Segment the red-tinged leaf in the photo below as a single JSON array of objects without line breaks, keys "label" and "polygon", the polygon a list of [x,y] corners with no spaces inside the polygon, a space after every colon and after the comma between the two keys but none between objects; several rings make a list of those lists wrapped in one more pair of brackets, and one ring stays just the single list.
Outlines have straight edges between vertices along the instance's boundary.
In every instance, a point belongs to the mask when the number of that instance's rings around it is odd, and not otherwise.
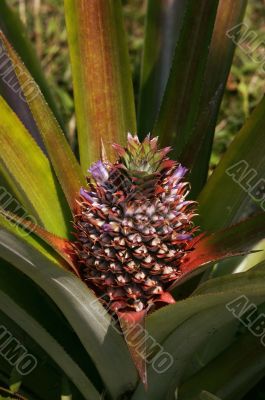
[{"label": "red-tinged leaf", "polygon": [[80,167],[62,131],[53,114],[46,102],[38,86],[34,81],[29,72],[2,32],[0,32],[0,39],[4,48],[12,62],[18,80],[23,90],[24,95],[43,140],[53,166],[72,211],[75,209],[75,200],[80,190],[81,186],[85,185],[85,180]]},{"label": "red-tinged leaf", "polygon": [[160,296],[157,301],[160,302],[170,304],[174,304],[176,301],[175,300],[169,292],[163,292]]},{"label": "red-tinged leaf", "polygon": [[199,235],[190,246],[195,248],[189,254],[184,261],[180,268],[180,277],[172,284],[171,289],[181,283],[185,280],[203,271],[204,268],[210,263],[234,256],[243,255],[250,252],[254,244],[255,244],[265,237],[265,213],[262,213],[230,227],[213,234],[207,235]]},{"label": "red-tinged leaf", "polygon": [[78,270],[75,266],[70,256],[72,247],[71,242],[66,239],[57,236],[49,232],[40,226],[33,222],[29,220],[20,217],[12,213],[0,208],[0,214],[4,216],[7,220],[15,222],[26,230],[34,234],[40,238],[44,241],[50,246],[68,263],[70,268],[76,275],[80,277]]},{"label": "red-tinged leaf", "polygon": [[95,0],[91,1],[83,0],[68,0],[64,2],[74,86],[74,93],[78,132],[79,149],[82,168],[85,173],[91,163],[98,160],[100,156],[101,139],[103,140],[109,160],[114,159],[115,155],[112,145],[114,142],[124,144],[127,132],[136,130],[136,121],[132,83],[126,37],[122,17],[122,9],[120,0]]},{"label": "red-tinged leaf", "polygon": [[147,312],[148,311],[144,310],[139,312],[119,312],[117,313],[121,327],[123,333],[130,352],[132,358],[137,369],[142,382],[147,390],[147,381],[146,358],[146,337],[145,324],[144,322]]}]

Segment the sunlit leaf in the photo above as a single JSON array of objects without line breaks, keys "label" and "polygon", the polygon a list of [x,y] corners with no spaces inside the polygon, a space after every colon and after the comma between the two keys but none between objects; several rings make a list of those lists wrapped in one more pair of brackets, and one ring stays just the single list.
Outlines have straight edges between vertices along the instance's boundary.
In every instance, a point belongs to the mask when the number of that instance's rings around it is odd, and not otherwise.
[{"label": "sunlit leaf", "polygon": [[[12,63],[7,54],[4,50],[3,44],[0,42],[0,73],[1,77],[0,82],[0,92],[3,97],[11,108],[19,118],[40,147],[42,151],[46,153],[45,147],[42,139],[38,129],[31,113],[28,105],[24,98],[23,93],[18,80],[15,73]],[[1,17],[1,11],[0,14]]]},{"label": "sunlit leaf", "polygon": [[[6,0],[1,0],[0,21],[0,27],[3,31],[18,53],[29,70],[32,76],[39,86],[46,100],[62,127],[63,125],[63,120],[58,108],[54,95],[50,89],[37,56],[34,48],[30,40],[28,39],[26,30],[17,13],[9,5]],[[13,107],[18,100],[14,101],[10,106]],[[22,106],[21,102],[20,106]]]},{"label": "sunlit leaf", "polygon": [[[0,144],[1,148],[0,159],[0,170],[2,164],[10,179],[11,185],[14,192],[19,194],[24,200],[23,204],[28,212],[33,214],[43,225],[46,229],[56,234],[67,237],[67,216],[70,220],[70,212],[67,213],[67,205],[65,201],[56,178],[52,170],[50,163],[15,114],[9,107],[1,97],[0,100],[0,110],[1,114],[0,125]],[[2,186],[0,205],[5,208],[13,202],[14,214],[23,211],[23,206],[18,204],[9,192]]]},{"label": "sunlit leaf", "polygon": [[84,173],[91,163],[100,157],[101,140],[104,142],[108,157],[113,158],[114,152],[111,146],[115,143],[123,144],[128,131],[135,132],[136,126],[132,84],[126,38],[122,17],[122,10],[120,0],[100,0],[96,1],[76,0],[66,0],[65,5],[65,11],[73,76],[75,101],[80,155],[82,168]]},{"label": "sunlit leaf", "polygon": [[85,182],[79,165],[65,137],[39,89],[39,88],[33,80],[28,71],[12,47],[0,31],[0,39],[9,57],[12,61],[13,65],[19,66],[19,73],[15,70],[19,81],[23,89],[23,93],[26,99],[38,128],[42,136],[45,145],[57,176],[64,191],[66,197],[71,208],[75,209],[75,199],[81,187]]},{"label": "sunlit leaf", "polygon": [[8,220],[8,222],[18,224],[16,225],[20,226],[26,230],[24,231],[32,233],[41,239],[54,249],[62,258],[64,258],[69,266],[76,275],[79,276],[79,273],[70,256],[71,242],[66,239],[62,238],[51,233],[46,230],[40,226],[30,220],[22,218],[8,211],[6,211],[0,207],[0,214]]}]

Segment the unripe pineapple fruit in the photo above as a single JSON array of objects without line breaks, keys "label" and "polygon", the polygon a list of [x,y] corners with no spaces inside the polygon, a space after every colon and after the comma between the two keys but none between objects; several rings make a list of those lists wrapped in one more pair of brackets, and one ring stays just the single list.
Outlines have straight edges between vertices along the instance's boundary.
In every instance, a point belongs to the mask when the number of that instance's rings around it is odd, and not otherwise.
[{"label": "unripe pineapple fruit", "polygon": [[149,308],[156,302],[164,301],[165,293],[169,287],[178,277],[180,265],[192,248],[191,241],[194,230],[192,219],[194,215],[194,202],[186,200],[190,185],[183,180],[188,169],[167,157],[170,148],[158,150],[157,139],[148,137],[140,144],[138,137],[129,135],[126,148],[114,144],[119,159],[114,163],[104,160],[96,162],[89,170],[88,187],[80,189],[79,210],[75,216],[76,240],[74,247],[78,267],[82,278],[114,311],[141,311]]}]

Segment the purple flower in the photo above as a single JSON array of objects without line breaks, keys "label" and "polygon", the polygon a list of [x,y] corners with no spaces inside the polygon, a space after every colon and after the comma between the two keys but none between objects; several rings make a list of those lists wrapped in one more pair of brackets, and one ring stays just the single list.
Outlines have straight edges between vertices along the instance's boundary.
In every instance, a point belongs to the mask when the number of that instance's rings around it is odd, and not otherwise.
[{"label": "purple flower", "polygon": [[92,174],[93,178],[95,179],[97,183],[103,183],[107,181],[109,177],[109,174],[105,166],[102,162],[103,161],[98,161],[92,165],[88,171]]},{"label": "purple flower", "polygon": [[93,199],[89,194],[84,188],[81,188],[80,191],[80,195],[84,198],[91,203],[93,203]]},{"label": "purple flower", "polygon": [[182,166],[183,165],[179,165],[172,176],[173,179],[176,179],[176,177],[178,181],[182,179],[184,177],[188,170],[187,168]]},{"label": "purple flower", "polygon": [[187,240],[192,239],[192,234],[188,233],[186,234],[179,234],[178,236],[178,240]]}]

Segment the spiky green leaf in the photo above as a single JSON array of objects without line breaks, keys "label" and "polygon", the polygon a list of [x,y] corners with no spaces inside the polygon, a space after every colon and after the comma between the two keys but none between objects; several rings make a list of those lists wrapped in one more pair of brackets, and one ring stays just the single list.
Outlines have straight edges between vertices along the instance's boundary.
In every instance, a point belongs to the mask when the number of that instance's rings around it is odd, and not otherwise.
[{"label": "spiky green leaf", "polygon": [[[47,230],[64,237],[68,236],[67,219],[71,217],[62,192],[53,171],[49,161],[32,138],[15,114],[3,99],[0,96],[0,111],[1,115],[0,124],[0,145],[1,149],[0,158],[0,170],[2,165],[4,173],[8,174],[13,191],[23,198],[23,205],[18,204],[5,187],[1,187],[1,198],[0,205],[5,208],[12,207],[14,213],[19,213],[23,212],[25,219],[26,211],[33,214]],[[22,209],[24,205],[27,209]]]},{"label": "spiky green leaf", "polygon": [[16,75],[23,90],[23,93],[26,99],[47,150],[57,176],[60,182],[71,209],[75,209],[75,200],[80,188],[84,182],[84,178],[79,165],[60,127],[46,102],[37,85],[15,51],[2,33],[0,31],[0,39],[8,56],[11,60],[13,65],[20,67],[15,69]]}]

